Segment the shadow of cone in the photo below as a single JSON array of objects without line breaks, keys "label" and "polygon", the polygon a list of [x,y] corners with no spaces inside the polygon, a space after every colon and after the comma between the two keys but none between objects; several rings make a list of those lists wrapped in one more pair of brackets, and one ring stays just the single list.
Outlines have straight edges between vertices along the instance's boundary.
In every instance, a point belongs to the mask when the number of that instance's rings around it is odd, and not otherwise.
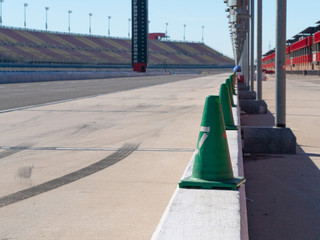
[{"label": "shadow of cone", "polygon": [[219,97],[220,95],[222,109],[224,121],[226,130],[236,130],[239,129],[235,126],[234,121],[233,114],[232,110],[230,97],[228,88],[227,84],[221,84],[220,88]]},{"label": "shadow of cone", "polygon": [[227,139],[224,122],[222,114],[220,96],[208,96],[205,103],[198,141],[197,147],[193,156],[194,160],[193,171],[191,176],[180,181],[178,186],[181,188],[194,188],[211,189],[216,188],[231,189],[235,189],[245,182],[245,178],[234,178],[230,159]]}]

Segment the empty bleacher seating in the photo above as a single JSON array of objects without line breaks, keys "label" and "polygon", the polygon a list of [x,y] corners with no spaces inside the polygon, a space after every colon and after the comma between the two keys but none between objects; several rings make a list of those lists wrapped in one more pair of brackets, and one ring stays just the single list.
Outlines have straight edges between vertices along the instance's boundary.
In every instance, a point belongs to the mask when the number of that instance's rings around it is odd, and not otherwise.
[{"label": "empty bleacher seating", "polygon": [[[59,33],[54,33],[42,31],[34,31],[11,28],[0,28],[0,62],[27,63],[44,63],[75,64],[91,64],[108,65],[112,64],[131,65],[131,40],[127,39],[123,39],[109,38],[100,36],[82,35]],[[199,43],[176,42],[168,41],[149,40],[149,65],[218,65],[231,66],[233,62],[230,58],[223,56],[216,51],[203,44]]]}]

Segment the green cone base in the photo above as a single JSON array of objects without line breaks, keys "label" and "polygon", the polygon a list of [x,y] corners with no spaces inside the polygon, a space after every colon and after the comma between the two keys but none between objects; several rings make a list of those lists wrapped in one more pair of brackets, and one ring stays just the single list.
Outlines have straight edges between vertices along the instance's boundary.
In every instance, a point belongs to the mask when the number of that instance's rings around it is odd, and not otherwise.
[{"label": "green cone base", "polygon": [[227,125],[225,126],[226,130],[238,130],[238,127],[234,125]]},{"label": "green cone base", "polygon": [[235,190],[242,184],[247,180],[243,177],[240,177],[229,180],[225,180],[209,181],[204,180],[191,177],[189,177],[184,179],[179,182],[179,187],[181,188],[185,188],[204,189],[220,189],[218,188],[226,189],[230,189]]}]

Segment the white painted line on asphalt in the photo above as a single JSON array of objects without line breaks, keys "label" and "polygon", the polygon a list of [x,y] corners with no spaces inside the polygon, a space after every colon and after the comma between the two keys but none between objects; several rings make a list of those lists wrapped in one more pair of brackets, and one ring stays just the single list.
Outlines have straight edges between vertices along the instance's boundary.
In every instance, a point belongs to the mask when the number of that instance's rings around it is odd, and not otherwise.
[{"label": "white painted line on asphalt", "polygon": [[0,114],[2,113],[6,113],[16,111],[21,111],[27,109],[39,107],[51,105],[63,103],[70,102],[72,101],[84,99],[91,98],[108,94],[110,93],[102,93],[104,94],[99,94],[93,95],[82,97],[74,98],[63,100],[57,101],[46,103],[33,105],[22,107],[10,109],[2,110],[1,109]]}]

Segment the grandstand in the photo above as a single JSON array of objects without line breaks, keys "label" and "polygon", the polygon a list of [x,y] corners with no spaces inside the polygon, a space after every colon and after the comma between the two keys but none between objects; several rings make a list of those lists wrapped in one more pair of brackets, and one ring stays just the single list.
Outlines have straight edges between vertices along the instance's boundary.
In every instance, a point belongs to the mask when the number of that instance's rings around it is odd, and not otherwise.
[{"label": "grandstand", "polygon": [[[310,26],[286,41],[286,71],[291,73],[304,74],[309,74],[320,75],[320,21],[318,21],[316,26]],[[267,72],[275,73],[275,60],[276,56],[275,49],[273,49],[264,54],[264,58],[262,60],[262,68]]]},{"label": "grandstand", "polygon": [[[124,39],[110,38],[99,36],[47,32],[43,31],[36,31],[12,28],[0,27],[0,62],[3,63],[62,64],[89,65],[116,65],[131,66],[131,39]],[[149,40],[149,66],[200,66],[223,67],[229,67],[233,65],[233,60],[201,43],[177,42],[169,41]]]}]

